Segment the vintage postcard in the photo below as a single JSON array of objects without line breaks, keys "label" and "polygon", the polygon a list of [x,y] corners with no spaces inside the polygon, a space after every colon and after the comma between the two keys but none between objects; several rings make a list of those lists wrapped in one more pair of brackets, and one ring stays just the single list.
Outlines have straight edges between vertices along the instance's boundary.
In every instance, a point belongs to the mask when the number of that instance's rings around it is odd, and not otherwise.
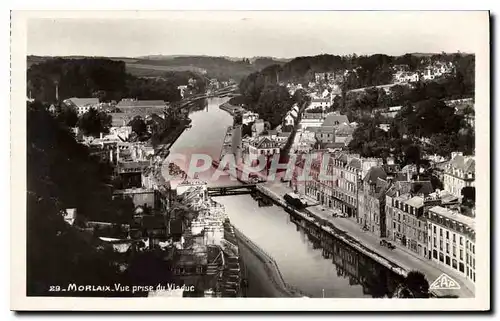
[{"label": "vintage postcard", "polygon": [[267,311],[464,310],[490,310],[490,104],[489,11],[20,11],[13,11],[11,25],[12,121],[11,310]]}]

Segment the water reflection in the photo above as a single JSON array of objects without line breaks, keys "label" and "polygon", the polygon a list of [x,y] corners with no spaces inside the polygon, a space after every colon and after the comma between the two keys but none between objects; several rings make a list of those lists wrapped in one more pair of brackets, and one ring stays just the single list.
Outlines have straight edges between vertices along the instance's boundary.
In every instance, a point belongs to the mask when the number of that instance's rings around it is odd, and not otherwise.
[{"label": "water reflection", "polygon": [[314,297],[330,297],[363,298],[391,296],[401,278],[391,271],[365,255],[358,252],[341,241],[332,237],[305,221],[296,219],[277,206],[259,208],[251,197],[246,195],[222,197],[216,199],[225,205],[232,222],[238,228],[268,253],[276,260],[287,283]]}]

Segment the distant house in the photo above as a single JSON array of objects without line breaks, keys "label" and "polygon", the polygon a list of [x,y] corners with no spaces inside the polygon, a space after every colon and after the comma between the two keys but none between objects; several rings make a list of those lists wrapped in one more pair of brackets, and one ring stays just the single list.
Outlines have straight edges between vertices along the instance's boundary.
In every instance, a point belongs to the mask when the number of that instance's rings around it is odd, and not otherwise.
[{"label": "distant house", "polygon": [[188,88],[188,86],[186,85],[181,85],[177,87],[179,91],[182,98],[184,98],[185,94],[185,92]]},{"label": "distant house", "polygon": [[284,119],[284,126],[294,126],[295,124],[295,120],[297,119],[298,115],[298,107],[296,106],[295,105],[293,109],[287,113]]},{"label": "distant house", "polygon": [[291,132],[281,132],[276,135],[276,140],[281,143],[287,141],[291,134]]},{"label": "distant house", "polygon": [[396,112],[401,110],[402,108],[402,106],[392,106],[388,108],[388,111],[391,112]]},{"label": "distant house", "polygon": [[323,113],[310,113],[306,111],[302,115],[302,117],[300,123],[300,128],[316,127],[320,127],[323,123],[325,116]]},{"label": "distant house", "polygon": [[314,109],[319,108],[323,108],[321,109],[326,110],[331,104],[331,100],[328,98],[313,98],[311,101],[310,105],[308,106],[306,110]]},{"label": "distant house", "polygon": [[140,116],[144,118],[148,115],[150,115],[154,113],[160,115],[167,111],[168,105],[162,100],[143,100],[127,99],[123,99],[115,106],[123,113],[133,115],[132,118],[136,116]]},{"label": "distant house", "polygon": [[268,137],[264,137],[250,142],[249,147],[249,153],[251,157],[255,157],[256,160],[258,156],[263,155],[268,156],[272,156],[276,154],[279,154],[280,150],[280,144],[276,141]]},{"label": "distant house", "polygon": [[99,99],[97,98],[70,98],[63,101],[66,106],[75,108],[76,111],[79,116],[84,114],[90,110],[92,108],[93,108],[97,109],[99,105]]},{"label": "distant house", "polygon": [[349,120],[347,116],[335,112],[327,115],[322,125],[323,127],[328,126],[336,126],[342,124],[349,124]]},{"label": "distant house", "polygon": [[54,104],[51,104],[49,108],[48,109],[49,112],[53,114],[57,113],[56,112],[56,106],[55,108]]},{"label": "distant house", "polygon": [[418,72],[399,72],[394,75],[394,82],[397,83],[407,83],[418,82],[420,78],[420,76]]},{"label": "distant house", "polygon": [[63,211],[63,217],[66,223],[70,224],[68,225],[73,225],[76,219],[77,215],[77,210],[74,208],[68,208]]},{"label": "distant house", "polygon": [[248,111],[248,112],[243,113],[242,118],[242,124],[247,124],[255,122],[259,117],[259,114]]},{"label": "distant house", "polygon": [[390,124],[381,124],[380,123],[379,128],[382,130],[386,132],[388,132],[389,131],[391,127]]}]

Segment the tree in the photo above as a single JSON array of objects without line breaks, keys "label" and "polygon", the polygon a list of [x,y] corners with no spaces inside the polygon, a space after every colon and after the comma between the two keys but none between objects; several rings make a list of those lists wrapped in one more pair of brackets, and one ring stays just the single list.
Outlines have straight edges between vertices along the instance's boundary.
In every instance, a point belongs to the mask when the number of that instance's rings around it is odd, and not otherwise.
[{"label": "tree", "polygon": [[243,116],[241,113],[236,113],[233,118],[233,122],[236,127],[236,125],[240,125],[242,124]]},{"label": "tree", "polygon": [[96,109],[92,108],[87,112],[81,116],[78,122],[78,126],[82,131],[85,135],[90,136],[98,137],[102,133],[109,133],[109,129],[111,126],[111,116],[103,112],[98,112]]},{"label": "tree", "polygon": [[132,131],[134,132],[140,137],[147,133],[147,126],[144,120],[140,116],[136,116],[127,124],[132,127]]},{"label": "tree", "polygon": [[284,117],[289,110],[290,110],[293,103],[288,91],[285,87],[281,86],[267,86],[262,92],[259,97],[257,104],[253,107],[254,111],[258,113],[261,118],[270,123],[270,127],[274,128],[280,124],[281,124]]},{"label": "tree", "polygon": [[417,165],[417,170],[418,172],[420,166],[421,160],[421,154],[420,147],[417,145],[411,145],[406,148],[405,153],[406,164],[413,164]]},{"label": "tree", "polygon": [[[85,233],[70,226],[64,221],[61,212],[68,208],[76,208],[78,216],[95,219],[101,219],[106,210],[110,213],[116,213],[112,206],[111,195],[108,186],[111,169],[105,164],[101,163],[90,155],[86,146],[77,143],[65,125],[54,119],[40,103],[28,104],[27,119],[27,290],[28,295],[61,295],[61,293],[49,292],[51,285],[59,285],[71,283],[85,284],[126,283],[113,263],[104,255],[97,251]],[[122,293],[96,292],[79,294],[89,296],[102,296],[125,295]]]},{"label": "tree", "polygon": [[403,292],[406,292],[409,297],[418,298],[429,298],[429,284],[424,274],[418,271],[410,271],[406,277],[404,281],[403,288]]},{"label": "tree", "polygon": [[61,123],[68,127],[72,127],[71,128],[75,127],[78,121],[78,115],[75,109],[71,107],[69,107],[63,106],[63,108],[62,106],[57,114],[56,119]]},{"label": "tree", "polygon": [[462,187],[461,194],[463,196],[463,200],[462,202],[466,205],[473,207],[475,206],[475,187],[469,186],[467,186],[463,188]]},{"label": "tree", "polygon": [[241,132],[242,137],[248,136],[252,136],[252,125],[254,124],[252,121],[251,123],[245,124],[242,125],[242,134]]}]

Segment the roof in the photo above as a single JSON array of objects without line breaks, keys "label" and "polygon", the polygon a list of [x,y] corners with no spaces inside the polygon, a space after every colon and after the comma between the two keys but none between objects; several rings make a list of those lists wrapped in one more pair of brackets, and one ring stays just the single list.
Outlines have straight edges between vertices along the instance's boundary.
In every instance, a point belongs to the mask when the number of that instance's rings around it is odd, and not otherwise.
[{"label": "roof", "polygon": [[424,200],[423,198],[418,196],[414,196],[405,202],[407,204],[413,207],[414,207],[418,208],[423,206],[424,204]]},{"label": "roof", "polygon": [[449,165],[457,169],[459,169],[465,172],[474,172],[475,170],[475,162],[474,158],[469,157],[465,157],[461,155],[456,155],[451,161],[450,159]]},{"label": "roof", "polygon": [[118,108],[124,108],[145,107],[165,107],[167,106],[164,100],[121,100],[117,105]]},{"label": "roof", "polygon": [[469,227],[473,229],[475,229],[475,222],[474,218],[463,215],[458,212],[452,211],[446,208],[439,206],[435,206],[431,208],[430,207],[429,211],[460,223]]},{"label": "roof", "polygon": [[367,174],[363,180],[366,182],[373,183],[371,184],[377,183],[378,178],[384,179],[387,178],[387,175],[385,171],[382,167],[375,166],[370,168]]},{"label": "roof", "polygon": [[348,116],[339,114],[332,113],[328,115],[327,115],[322,125],[323,126],[332,126],[345,123],[348,124],[349,124]]},{"label": "roof", "polygon": [[357,158],[353,158],[348,164],[348,166],[354,168],[361,169],[361,160]]},{"label": "roof", "polygon": [[314,98],[310,101],[313,102],[330,102],[330,99],[328,98]]},{"label": "roof", "polygon": [[348,124],[344,124],[344,123],[338,126],[337,127],[335,133],[337,135],[352,135],[354,131],[354,128]]},{"label": "roof", "polygon": [[344,148],[345,146],[345,144],[341,142],[331,142],[333,143],[329,143],[325,145],[325,148],[330,149]]},{"label": "roof", "polygon": [[303,113],[302,119],[321,119],[323,118],[323,114],[321,113],[317,113],[307,112],[307,111]]},{"label": "roof", "polygon": [[267,132],[269,136],[277,135],[277,131],[275,130],[268,130]]},{"label": "roof", "polygon": [[410,193],[415,194],[422,194],[426,196],[433,192],[432,185],[430,181],[409,181],[398,181],[390,188],[388,192],[388,196],[392,197],[396,197],[396,192],[398,191],[402,194],[406,194]]},{"label": "roof", "polygon": [[306,127],[305,130],[306,131],[310,132],[315,133],[320,131],[320,127]]},{"label": "roof", "polygon": [[380,178],[377,178],[376,186],[375,197],[379,198],[382,197],[390,186],[390,183],[387,181],[379,177]]},{"label": "roof", "polygon": [[67,101],[69,101],[78,107],[81,107],[91,105],[95,105],[99,104],[99,99],[97,98],[78,98],[74,97],[66,100]]},{"label": "roof", "polygon": [[108,113],[112,118],[112,127],[121,127],[127,125],[133,117],[132,115],[125,113]]},{"label": "roof", "polygon": [[254,142],[254,146],[257,148],[260,148],[264,143],[269,142],[273,145],[271,146],[278,146],[278,144],[274,141],[270,139],[267,137],[263,137],[255,143]]}]

